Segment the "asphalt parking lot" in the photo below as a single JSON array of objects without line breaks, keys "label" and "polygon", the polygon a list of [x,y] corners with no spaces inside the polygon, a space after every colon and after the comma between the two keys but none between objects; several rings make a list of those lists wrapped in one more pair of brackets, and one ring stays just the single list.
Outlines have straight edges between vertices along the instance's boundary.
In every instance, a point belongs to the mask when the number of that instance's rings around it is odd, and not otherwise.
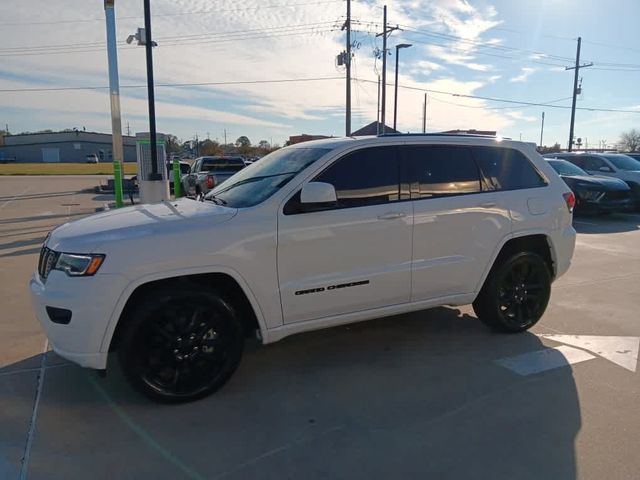
[{"label": "asphalt parking lot", "polygon": [[550,308],[533,331],[518,335],[493,334],[479,323],[470,308],[441,308],[294,336],[266,347],[250,344],[237,374],[219,394],[191,404],[172,406],[153,404],[129,389],[115,365],[104,380],[51,354],[28,302],[27,281],[36,265],[40,244],[53,226],[94,212],[112,199],[87,190],[96,185],[99,177],[0,177],[0,279],[2,306],[0,317],[0,479],[166,478],[213,479],[371,479],[375,478],[492,479],[640,479],[640,410],[640,384],[637,363],[640,327],[640,215],[577,218],[575,224],[579,234],[572,269],[554,284]]}]

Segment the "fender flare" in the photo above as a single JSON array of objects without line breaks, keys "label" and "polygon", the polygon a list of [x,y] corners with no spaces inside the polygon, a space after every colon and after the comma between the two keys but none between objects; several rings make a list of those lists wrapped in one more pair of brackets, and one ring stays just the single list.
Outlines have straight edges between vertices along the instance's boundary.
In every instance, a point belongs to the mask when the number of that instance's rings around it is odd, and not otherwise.
[{"label": "fender flare", "polygon": [[[547,240],[552,261],[555,265],[557,262],[556,252],[550,236],[547,231],[540,229],[528,229],[510,233],[504,236],[492,253],[491,261],[487,264],[479,281],[475,288],[474,292],[477,294],[479,293],[504,246],[511,240],[524,237],[536,235],[543,235]],[[555,272],[551,272],[555,275]]]},{"label": "fender flare", "polygon": [[267,329],[264,315],[256,298],[249,286],[240,273],[233,269],[226,266],[215,266],[210,266],[176,270],[172,270],[148,274],[130,282],[120,295],[112,312],[101,342],[100,352],[108,352],[111,341],[125,306],[127,302],[135,290],[141,286],[154,281],[163,280],[184,276],[202,274],[226,274],[236,281],[249,301],[254,311],[259,327],[261,336],[263,338]]}]

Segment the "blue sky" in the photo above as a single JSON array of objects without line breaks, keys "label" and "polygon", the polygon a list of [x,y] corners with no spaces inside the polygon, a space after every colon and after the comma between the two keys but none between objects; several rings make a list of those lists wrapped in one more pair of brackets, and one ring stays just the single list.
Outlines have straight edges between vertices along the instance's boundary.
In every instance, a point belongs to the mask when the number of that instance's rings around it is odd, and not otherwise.
[{"label": "blue sky", "polygon": [[[578,35],[583,38],[582,59],[595,65],[581,71],[583,93],[579,96],[578,107],[639,111],[640,47],[637,38],[640,1],[630,0],[401,0],[387,2],[389,23],[403,27],[389,38],[388,83],[393,83],[395,45],[404,42],[414,46],[401,52],[398,128],[404,131],[420,131],[424,90],[429,90],[427,125],[429,131],[457,128],[491,129],[510,137],[539,142],[541,112],[545,112],[544,144],[567,143],[569,109],[513,104],[471,97],[480,97],[569,106],[574,73],[563,68],[572,64]],[[339,30],[347,8],[344,0],[248,0],[240,4],[232,0],[152,0],[153,31],[159,45],[154,51],[156,83],[169,84],[314,79],[309,81],[171,87],[157,86],[158,131],[172,133],[186,140],[196,135],[222,141],[225,128],[229,142],[245,134],[255,143],[263,139],[281,144],[290,135],[303,133],[337,135],[344,134],[344,69],[335,65],[335,55],[344,48],[344,34]],[[108,82],[102,0],[2,0],[0,12],[0,124],[8,123],[11,132],[79,127],[97,131],[110,131],[109,102],[107,90],[15,91],[32,88],[103,86]],[[382,1],[353,0],[354,49],[353,129],[376,119],[377,77],[382,63],[374,58],[374,50],[383,44],[375,35],[382,23]],[[123,121],[133,132],[147,130],[145,77],[143,48],[124,44],[126,37],[142,24],[142,0],[116,0]],[[623,130],[640,126],[640,113],[577,111],[576,135],[596,147],[602,139],[613,145]],[[388,86],[387,123],[392,123],[393,87]]]}]

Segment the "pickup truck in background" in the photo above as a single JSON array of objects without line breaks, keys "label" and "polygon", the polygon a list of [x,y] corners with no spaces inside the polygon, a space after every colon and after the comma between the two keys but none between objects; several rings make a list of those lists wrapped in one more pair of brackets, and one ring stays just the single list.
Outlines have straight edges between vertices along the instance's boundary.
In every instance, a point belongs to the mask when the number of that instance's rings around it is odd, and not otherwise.
[{"label": "pickup truck in background", "polygon": [[209,156],[196,158],[190,169],[189,173],[182,177],[182,184],[184,195],[196,196],[206,193],[229,178],[237,172],[245,167],[244,159],[238,156]]}]

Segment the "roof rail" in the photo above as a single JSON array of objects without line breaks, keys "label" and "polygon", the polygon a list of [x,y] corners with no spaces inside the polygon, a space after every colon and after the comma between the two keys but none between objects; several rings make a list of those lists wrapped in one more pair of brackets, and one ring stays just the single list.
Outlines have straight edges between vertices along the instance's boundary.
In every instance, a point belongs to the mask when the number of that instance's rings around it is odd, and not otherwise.
[{"label": "roof rail", "polygon": [[443,136],[462,137],[487,138],[501,138],[507,140],[512,140],[508,137],[503,137],[495,135],[476,134],[468,133],[442,133],[390,133],[378,134],[377,137],[391,137],[408,136],[431,137],[439,137]]}]

